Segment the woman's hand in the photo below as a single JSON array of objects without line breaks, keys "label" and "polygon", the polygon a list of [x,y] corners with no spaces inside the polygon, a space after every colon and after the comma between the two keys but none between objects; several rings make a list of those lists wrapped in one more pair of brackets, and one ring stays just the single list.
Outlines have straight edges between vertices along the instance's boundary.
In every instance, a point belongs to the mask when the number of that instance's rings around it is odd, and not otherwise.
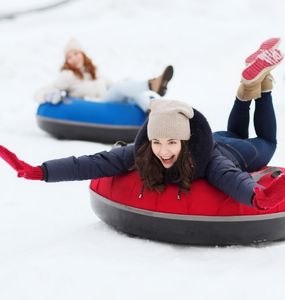
[{"label": "woman's hand", "polygon": [[282,173],[282,174],[275,178],[273,182],[272,182],[268,188],[262,189],[259,187],[254,188],[255,195],[253,199],[253,206],[256,208],[264,210],[273,208],[284,201],[285,201],[285,174]]},{"label": "woman's hand", "polygon": [[39,166],[35,167],[31,166],[23,161],[19,160],[16,155],[3,146],[0,145],[0,156],[17,172],[17,176],[20,177],[33,180],[43,180],[44,178],[44,174],[42,168]]},{"label": "woman's hand", "polygon": [[57,104],[61,101],[67,96],[67,92],[65,90],[61,90],[55,89],[54,90],[48,93],[46,97],[46,101],[53,104]]}]

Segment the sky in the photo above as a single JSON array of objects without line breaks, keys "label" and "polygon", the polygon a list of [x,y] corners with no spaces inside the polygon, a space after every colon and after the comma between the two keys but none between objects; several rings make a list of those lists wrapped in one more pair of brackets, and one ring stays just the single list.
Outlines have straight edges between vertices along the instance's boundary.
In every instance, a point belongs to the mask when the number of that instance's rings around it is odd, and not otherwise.
[{"label": "sky", "polygon": [[[149,79],[160,74],[166,65],[172,64],[175,71],[166,98],[186,101],[205,114],[213,130],[222,130],[226,128],[227,117],[232,105],[246,57],[254,51],[264,39],[276,36],[285,38],[284,2],[277,0],[269,1],[259,0],[176,0],[75,0],[63,6],[38,13],[21,15],[17,18],[0,21],[1,38],[0,65],[1,108],[0,113],[0,143],[15,152],[19,158],[33,165],[39,165],[46,160],[74,155],[92,154],[112,147],[92,142],[56,140],[38,128],[35,116],[37,105],[33,100],[34,92],[55,78],[63,61],[63,48],[70,37],[78,38],[101,72],[115,81],[126,78]],[[49,184],[18,179],[15,173],[5,162],[0,161],[0,298],[5,300],[64,299],[170,299],[175,298],[208,299],[284,299],[283,274],[285,267],[285,242],[279,242],[256,246],[206,247],[180,246],[129,237],[112,229],[98,219],[90,207],[89,181]],[[273,73],[276,82],[273,93],[278,126],[278,149],[269,165],[285,166],[285,138],[283,132],[285,120],[285,66],[283,62]],[[23,0],[0,1],[0,16],[10,11],[22,11],[51,4],[57,1]],[[284,49],[284,40],[279,49]]]}]

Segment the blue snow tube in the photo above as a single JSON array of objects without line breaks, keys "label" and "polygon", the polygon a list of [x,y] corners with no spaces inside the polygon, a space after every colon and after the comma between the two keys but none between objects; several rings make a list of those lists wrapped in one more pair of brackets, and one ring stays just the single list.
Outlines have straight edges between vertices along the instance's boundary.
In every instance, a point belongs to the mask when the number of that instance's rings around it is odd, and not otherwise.
[{"label": "blue snow tube", "polygon": [[147,116],[137,105],[129,103],[107,102],[95,102],[74,98],[68,97],[56,105],[49,103],[45,103],[40,105],[37,110],[37,121],[40,128],[54,136],[61,139],[72,139],[85,140],[106,143],[113,143],[119,140],[129,142],[133,141],[140,127],[144,122]]}]

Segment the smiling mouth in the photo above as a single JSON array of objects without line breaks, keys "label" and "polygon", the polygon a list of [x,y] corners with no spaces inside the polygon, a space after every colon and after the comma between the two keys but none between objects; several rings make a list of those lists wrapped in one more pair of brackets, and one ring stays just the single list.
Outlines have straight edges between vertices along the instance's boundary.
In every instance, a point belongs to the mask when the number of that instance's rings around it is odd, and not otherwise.
[{"label": "smiling mouth", "polygon": [[169,157],[171,158],[162,158],[161,156],[161,161],[165,164],[169,164],[173,162],[174,156]]}]

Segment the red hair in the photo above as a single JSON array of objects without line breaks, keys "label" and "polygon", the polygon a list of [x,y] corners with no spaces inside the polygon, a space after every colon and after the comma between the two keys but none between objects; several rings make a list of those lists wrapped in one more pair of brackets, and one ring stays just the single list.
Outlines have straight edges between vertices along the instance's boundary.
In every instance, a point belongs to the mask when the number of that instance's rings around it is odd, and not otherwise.
[{"label": "red hair", "polygon": [[[96,67],[93,63],[91,59],[83,52],[81,52],[83,55],[84,61],[83,65],[86,72],[90,74],[92,79],[95,80],[97,79],[96,72]],[[78,78],[83,79],[84,76],[83,75],[82,71],[78,69],[73,67],[69,64],[68,63],[66,59],[62,67],[61,66],[61,70],[71,70]]]}]

